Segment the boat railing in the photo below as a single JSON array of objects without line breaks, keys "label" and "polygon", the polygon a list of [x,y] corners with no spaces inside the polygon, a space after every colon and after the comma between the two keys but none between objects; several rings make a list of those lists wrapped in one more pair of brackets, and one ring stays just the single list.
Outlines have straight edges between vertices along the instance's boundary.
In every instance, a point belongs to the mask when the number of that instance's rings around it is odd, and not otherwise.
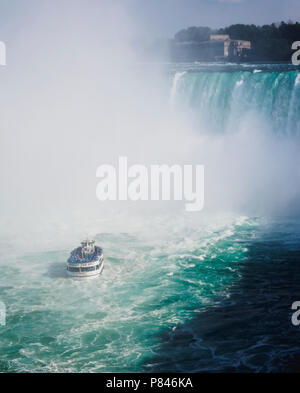
[{"label": "boat railing", "polygon": [[71,252],[71,255],[69,259],[68,260],[69,263],[85,263],[96,262],[98,259],[102,254],[102,249],[99,247],[96,248],[94,253],[86,257],[82,257],[80,256],[81,250],[80,248],[75,250]]}]

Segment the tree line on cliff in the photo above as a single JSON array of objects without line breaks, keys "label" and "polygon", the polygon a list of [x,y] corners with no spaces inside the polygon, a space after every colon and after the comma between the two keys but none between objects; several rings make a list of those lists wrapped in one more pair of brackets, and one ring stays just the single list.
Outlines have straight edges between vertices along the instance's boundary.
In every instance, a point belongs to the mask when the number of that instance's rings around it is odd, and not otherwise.
[{"label": "tree line on cliff", "polygon": [[172,57],[172,48],[183,43],[201,43],[210,40],[210,34],[228,34],[231,39],[246,40],[251,42],[251,49],[247,57],[247,61],[268,61],[272,62],[281,61],[291,61],[291,57],[293,52],[292,48],[292,43],[296,41],[300,41],[300,23],[284,22],[274,24],[259,26],[255,25],[235,24],[224,28],[216,29],[201,26],[197,27],[195,26],[183,29],[176,33],[173,39],[169,40],[158,40],[147,48],[150,54],[167,54]]},{"label": "tree line on cliff", "polygon": [[174,42],[192,41],[197,42],[205,41],[209,40],[210,34],[228,34],[231,39],[235,39],[251,41],[251,45],[252,47],[247,60],[260,61],[290,61],[293,50],[291,48],[293,42],[300,41],[300,23],[296,22],[297,23],[288,22],[290,23],[280,22],[282,23],[261,26],[240,24],[236,24],[223,28],[217,30],[213,30],[208,27],[192,27],[179,31],[174,38]]}]

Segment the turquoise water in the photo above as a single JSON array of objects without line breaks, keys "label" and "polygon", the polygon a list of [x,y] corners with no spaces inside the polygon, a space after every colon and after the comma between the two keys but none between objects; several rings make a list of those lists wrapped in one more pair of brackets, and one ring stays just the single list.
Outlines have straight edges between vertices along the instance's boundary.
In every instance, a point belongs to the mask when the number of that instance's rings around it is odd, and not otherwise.
[{"label": "turquoise water", "polygon": [[176,72],[179,74],[172,100],[191,111],[196,121],[202,121],[211,132],[225,133],[238,128],[247,113],[254,114],[266,122],[274,133],[287,135],[292,134],[299,134],[300,130],[299,116],[300,110],[300,78],[298,70],[283,71],[281,66],[273,66],[271,70],[262,66],[256,65],[250,70],[235,70],[229,69],[221,72],[217,69],[213,73],[206,68],[200,72],[193,69]]},{"label": "turquoise water", "polygon": [[[300,225],[296,215],[299,198],[296,177],[281,194],[285,209],[275,218],[251,214],[239,208],[237,212],[222,211],[192,215],[184,213],[153,215],[150,220],[145,219],[125,232],[117,229],[107,231],[104,223],[92,227],[96,242],[104,248],[105,268],[100,278],[84,281],[77,281],[66,277],[65,262],[74,245],[69,237],[64,241],[64,236],[69,230],[58,227],[52,234],[53,242],[46,245],[40,244],[36,233],[33,247],[14,247],[14,239],[6,236],[1,240],[1,257],[0,300],[5,303],[7,310],[6,326],[0,326],[0,370],[12,372],[104,372],[173,371],[298,371],[300,353],[298,345],[300,330],[290,324],[290,308],[293,301],[299,300]],[[173,65],[169,75],[169,104],[174,112],[182,112],[190,120],[195,132],[201,135],[221,135],[225,140],[240,132],[249,133],[256,131],[251,126],[247,127],[249,116],[258,120],[274,150],[288,139],[297,147],[300,128],[300,83],[298,71],[277,66],[250,66],[244,69],[238,66],[221,69],[198,65]],[[259,193],[259,187],[269,188],[273,199],[278,199],[272,188],[275,179],[268,183],[263,177],[251,202],[253,209],[262,202],[262,209],[266,208]],[[291,150],[280,155],[284,176],[289,173],[285,161],[296,165],[296,158]],[[243,166],[243,179],[251,178]],[[127,218],[119,217],[120,223]]]},{"label": "turquoise water", "polygon": [[106,251],[105,270],[101,278],[84,281],[75,281],[65,277],[64,263],[70,250],[52,250],[8,257],[2,263],[1,290],[0,297],[5,300],[8,311],[7,326],[1,329],[1,353],[2,369],[12,371],[66,371],[140,371],[160,350],[160,340],[158,335],[166,329],[171,331],[189,321],[203,309],[212,305],[221,298],[228,298],[232,283],[240,278],[239,265],[246,257],[248,249],[241,241],[254,235],[257,222],[244,217],[225,217],[210,225],[196,224],[182,218],[172,219],[175,229],[169,234],[170,228],[163,228],[164,223],[158,222],[159,234],[154,238],[142,233],[122,234],[102,233],[95,237],[103,246]]}]

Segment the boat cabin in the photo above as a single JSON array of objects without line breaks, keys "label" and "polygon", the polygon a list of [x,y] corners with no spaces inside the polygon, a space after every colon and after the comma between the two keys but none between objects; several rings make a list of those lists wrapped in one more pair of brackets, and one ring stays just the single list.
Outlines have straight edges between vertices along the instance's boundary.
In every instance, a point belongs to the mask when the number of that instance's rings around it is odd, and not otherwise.
[{"label": "boat cabin", "polygon": [[95,242],[92,240],[86,240],[82,242],[81,241],[82,251],[83,255],[88,256],[94,253],[95,251]]}]

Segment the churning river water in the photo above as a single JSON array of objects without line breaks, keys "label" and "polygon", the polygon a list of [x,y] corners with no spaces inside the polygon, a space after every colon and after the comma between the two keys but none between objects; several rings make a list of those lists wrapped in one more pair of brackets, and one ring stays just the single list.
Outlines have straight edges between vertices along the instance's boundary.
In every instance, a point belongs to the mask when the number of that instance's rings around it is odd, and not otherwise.
[{"label": "churning river water", "polygon": [[[104,248],[105,266],[102,276],[91,280],[77,281],[66,277],[65,262],[72,248],[77,246],[69,236],[64,245],[63,239],[69,229],[60,225],[52,231],[52,243],[45,246],[38,243],[38,235],[25,238],[33,242],[33,247],[17,246],[13,236],[1,236],[0,283],[0,300],[6,305],[6,325],[0,327],[0,370],[11,372],[140,372],[163,371],[180,372],[223,371],[227,372],[299,371],[300,359],[300,328],[291,324],[291,304],[300,299],[300,246],[299,193],[299,168],[290,176],[296,176],[281,189],[277,180],[269,177],[255,183],[241,157],[243,180],[240,192],[245,196],[249,177],[249,204],[263,203],[259,214],[251,214],[240,204],[238,212],[227,211],[193,214],[183,212],[167,213],[139,221],[129,230],[110,230],[104,221],[93,225],[92,233],[96,242]],[[169,81],[169,105],[176,111],[181,109],[196,130],[199,123],[207,130],[206,135],[212,134],[229,140],[239,129],[245,138],[232,140],[235,148],[244,151],[246,145],[254,141],[247,134],[256,132],[255,125],[245,126],[255,114],[266,135],[262,143],[271,146],[271,151],[258,152],[260,162],[266,154],[268,167],[279,157],[279,168],[299,165],[290,144],[299,147],[300,129],[300,73],[289,66],[236,65],[226,66],[193,65],[170,65],[166,77]],[[263,214],[268,197],[271,203],[280,198],[276,214]],[[275,170],[279,177],[291,173],[287,171]],[[124,222],[129,217],[120,215],[118,219]],[[213,160],[218,160],[219,144]],[[260,147],[254,145],[251,151]]]}]

